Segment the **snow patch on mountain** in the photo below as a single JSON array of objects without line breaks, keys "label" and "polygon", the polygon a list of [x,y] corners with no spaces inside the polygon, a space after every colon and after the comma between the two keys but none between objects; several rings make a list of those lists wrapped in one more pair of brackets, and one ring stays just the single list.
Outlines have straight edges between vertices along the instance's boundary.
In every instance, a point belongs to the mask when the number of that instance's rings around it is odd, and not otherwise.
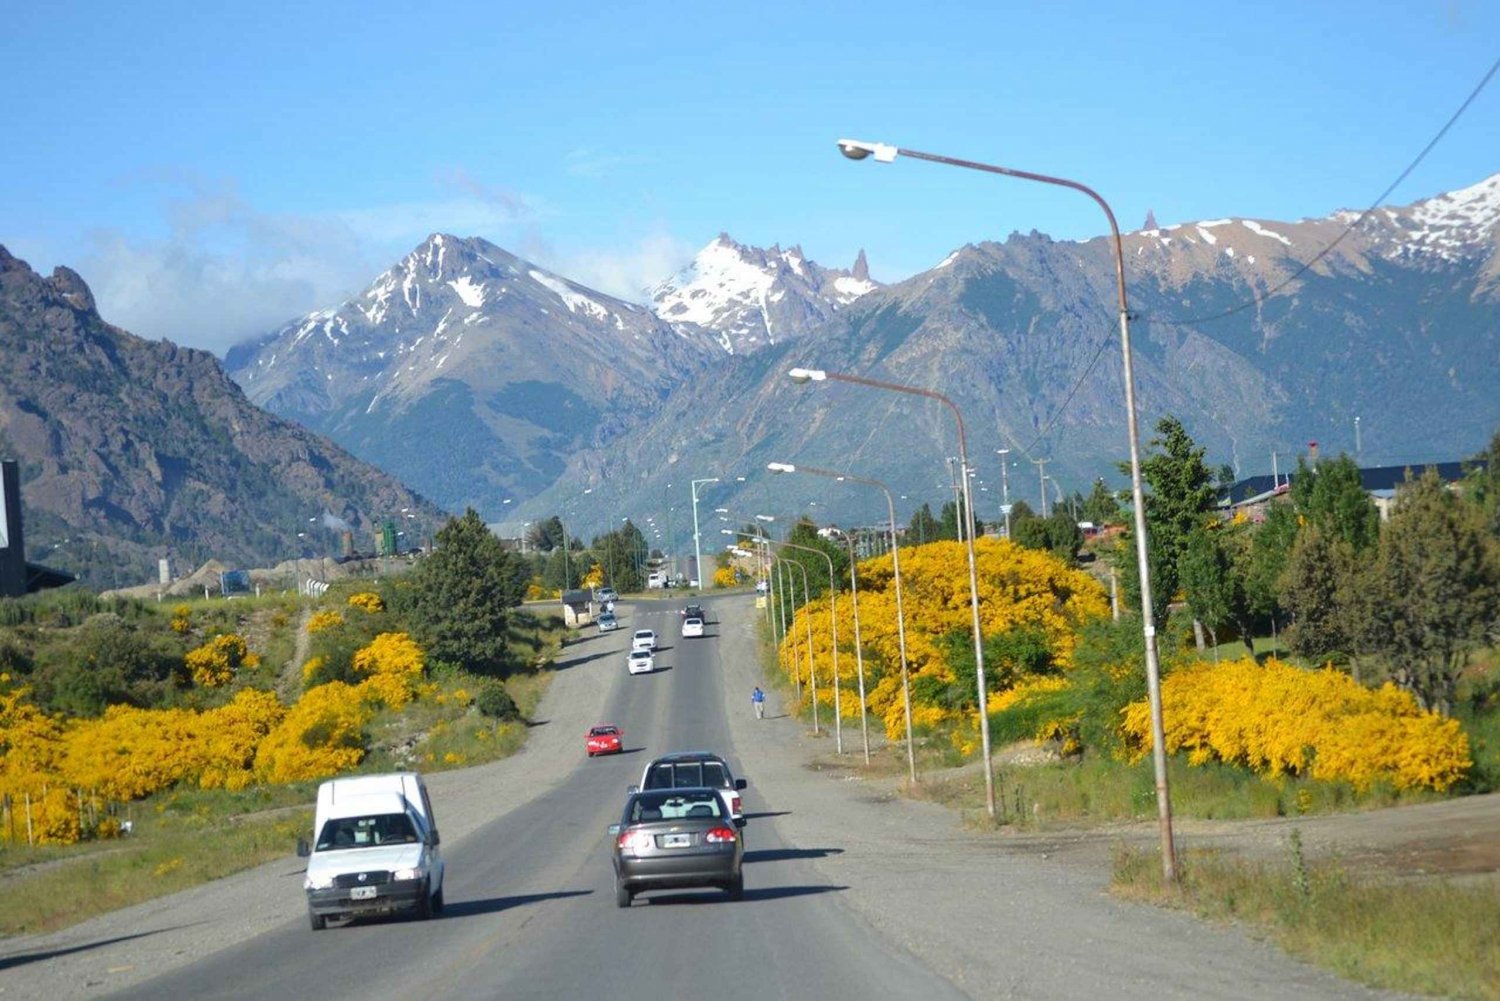
[{"label": "snow patch on mountain", "polygon": [[476,310],[483,306],[485,299],[485,286],[481,284],[476,284],[469,275],[465,274],[447,283],[467,306]]},{"label": "snow patch on mountain", "polygon": [[556,294],[563,302],[570,312],[586,314],[600,320],[608,320],[611,316],[610,310],[595,300],[579,292],[563,281],[549,274],[534,269],[528,271],[528,275],[539,284]]}]

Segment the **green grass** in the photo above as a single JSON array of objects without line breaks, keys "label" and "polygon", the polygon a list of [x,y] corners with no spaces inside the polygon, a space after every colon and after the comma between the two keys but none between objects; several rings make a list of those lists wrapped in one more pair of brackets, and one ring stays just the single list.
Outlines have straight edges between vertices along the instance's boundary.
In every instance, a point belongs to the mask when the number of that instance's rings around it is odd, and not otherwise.
[{"label": "green grass", "polygon": [[[1024,827],[1083,826],[1156,817],[1154,772],[1149,758],[1132,763],[1097,755],[1084,755],[1081,759],[1029,766],[996,765],[995,774],[998,822]],[[1440,799],[1437,794],[1414,792],[1399,793],[1381,785],[1361,793],[1348,784],[1304,779],[1267,780],[1239,768],[1215,762],[1195,767],[1176,757],[1167,764],[1174,816],[1183,818],[1233,820],[1326,813]],[[986,822],[982,771],[971,768],[953,776],[931,775],[918,786],[917,795],[961,810],[967,818]],[[928,767],[941,761],[934,752]]]},{"label": "green grass", "polygon": [[1353,878],[1335,864],[1308,864],[1294,838],[1285,863],[1264,864],[1210,854],[1189,853],[1179,861],[1179,885],[1171,889],[1163,884],[1158,857],[1154,852],[1122,851],[1116,856],[1112,889],[1120,896],[1188,910],[1212,920],[1246,922],[1268,935],[1289,953],[1350,978],[1381,988],[1463,998],[1500,999],[1500,897],[1494,886],[1466,886],[1444,881],[1416,883],[1371,882]]},{"label": "green grass", "polygon": [[226,876],[277,858],[294,859],[297,838],[311,828],[314,783],[233,792],[197,790],[167,793],[128,806],[126,816],[134,825],[134,832],[117,840],[53,848],[8,850],[0,856],[0,936],[51,931],[116,909]]}]

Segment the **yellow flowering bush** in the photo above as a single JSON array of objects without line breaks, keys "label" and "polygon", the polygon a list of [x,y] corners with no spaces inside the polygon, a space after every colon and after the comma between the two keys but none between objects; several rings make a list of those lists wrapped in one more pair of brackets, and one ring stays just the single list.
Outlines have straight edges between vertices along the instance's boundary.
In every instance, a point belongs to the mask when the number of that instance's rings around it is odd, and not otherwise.
[{"label": "yellow flowering bush", "polygon": [[373,592],[360,592],[350,596],[347,601],[348,605],[372,614],[384,611],[386,606],[380,595]]},{"label": "yellow flowering bush", "polygon": [[179,634],[185,634],[191,630],[191,607],[185,604],[180,604],[173,607],[173,616],[170,623],[171,628]]},{"label": "yellow flowering bush", "polygon": [[313,634],[343,625],[345,621],[343,615],[336,610],[323,610],[315,613],[309,617],[307,625],[307,633]]},{"label": "yellow flowering bush", "polygon": [[715,570],[713,577],[713,586],[719,588],[727,588],[734,587],[738,582],[738,578],[734,567],[720,567]]},{"label": "yellow flowering bush", "polygon": [[425,661],[422,649],[406,632],[390,632],[380,634],[353,655],[353,667],[356,674],[365,678],[358,687],[390,708],[400,709],[414,697],[416,683],[421,679]]},{"label": "yellow flowering bush", "polygon": [[[1079,624],[1108,614],[1107,593],[1095,579],[1047,553],[1014,546],[1007,540],[985,538],[975,541],[982,628],[986,637],[1024,627],[1041,631],[1056,664],[1065,670],[1070,666]],[[966,546],[947,540],[900,550],[908,668],[913,688],[913,723],[918,726],[960,721],[961,714],[922,700],[922,678],[947,685],[954,681],[942,644],[943,636],[972,628]],[[893,562],[889,554],[859,563],[859,613],[869,709],[885,722],[887,734],[895,740],[904,733]],[[806,700],[812,698],[807,676],[808,617],[820,705],[832,706],[833,655],[827,594],[797,611],[781,646],[782,666],[789,673],[795,657]],[[844,589],[837,594],[834,609],[839,641],[838,673],[844,713],[858,715],[852,596]]]},{"label": "yellow flowering bush", "polygon": [[352,768],[362,760],[365,752],[365,729],[373,713],[369,701],[359,689],[341,682],[330,682],[307,691],[259,745],[254,762],[254,772],[259,781],[284,783],[324,777]]},{"label": "yellow flowering bush", "polygon": [[[1194,765],[1216,759],[1242,765],[1264,775],[1305,774],[1318,779],[1347,781],[1363,791],[1376,781],[1389,781],[1396,789],[1427,788],[1444,791],[1463,777],[1472,765],[1468,740],[1458,722],[1423,711],[1409,694],[1388,685],[1373,691],[1332,668],[1309,672],[1273,659],[1262,665],[1248,658],[1219,664],[1201,663],[1176,670],[1163,681],[1162,696],[1167,751],[1185,751]],[[1122,726],[1127,739],[1137,754],[1145,754],[1151,747],[1149,707],[1143,701],[1126,707]]]},{"label": "yellow flowering bush", "polygon": [[602,586],[604,581],[604,569],[602,565],[596,564],[583,576],[580,582],[580,587],[587,589],[596,589]]},{"label": "yellow flowering bush", "polygon": [[225,633],[214,637],[206,643],[185,655],[185,663],[195,683],[205,687],[216,687],[228,683],[239,668],[252,668],[259,663],[259,656],[250,651],[244,638],[234,633]]}]

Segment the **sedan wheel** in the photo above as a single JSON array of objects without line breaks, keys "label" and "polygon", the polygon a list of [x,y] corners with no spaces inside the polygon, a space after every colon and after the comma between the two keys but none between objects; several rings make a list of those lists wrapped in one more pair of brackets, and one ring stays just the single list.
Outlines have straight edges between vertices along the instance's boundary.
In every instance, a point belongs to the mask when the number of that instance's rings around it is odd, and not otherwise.
[{"label": "sedan wheel", "polygon": [[632,905],[633,894],[623,883],[617,880],[616,889],[616,899],[617,907],[622,908],[628,908]]},{"label": "sedan wheel", "polygon": [[743,900],[744,890],[743,874],[739,872],[729,884],[728,891],[731,900],[738,901]]}]

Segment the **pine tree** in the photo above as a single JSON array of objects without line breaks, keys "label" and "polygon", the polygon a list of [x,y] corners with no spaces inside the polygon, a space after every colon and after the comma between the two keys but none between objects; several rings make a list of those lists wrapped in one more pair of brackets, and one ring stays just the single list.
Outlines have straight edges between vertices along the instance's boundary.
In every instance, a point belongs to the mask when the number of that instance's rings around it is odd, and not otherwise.
[{"label": "pine tree", "polygon": [[436,535],[436,549],[419,563],[410,578],[411,587],[404,590],[412,627],[423,647],[433,659],[458,665],[476,673],[499,674],[513,666],[506,645],[509,610],[519,606],[524,592],[522,583],[528,572],[520,558],[506,551],[472,508],[462,518],[450,520]]}]

